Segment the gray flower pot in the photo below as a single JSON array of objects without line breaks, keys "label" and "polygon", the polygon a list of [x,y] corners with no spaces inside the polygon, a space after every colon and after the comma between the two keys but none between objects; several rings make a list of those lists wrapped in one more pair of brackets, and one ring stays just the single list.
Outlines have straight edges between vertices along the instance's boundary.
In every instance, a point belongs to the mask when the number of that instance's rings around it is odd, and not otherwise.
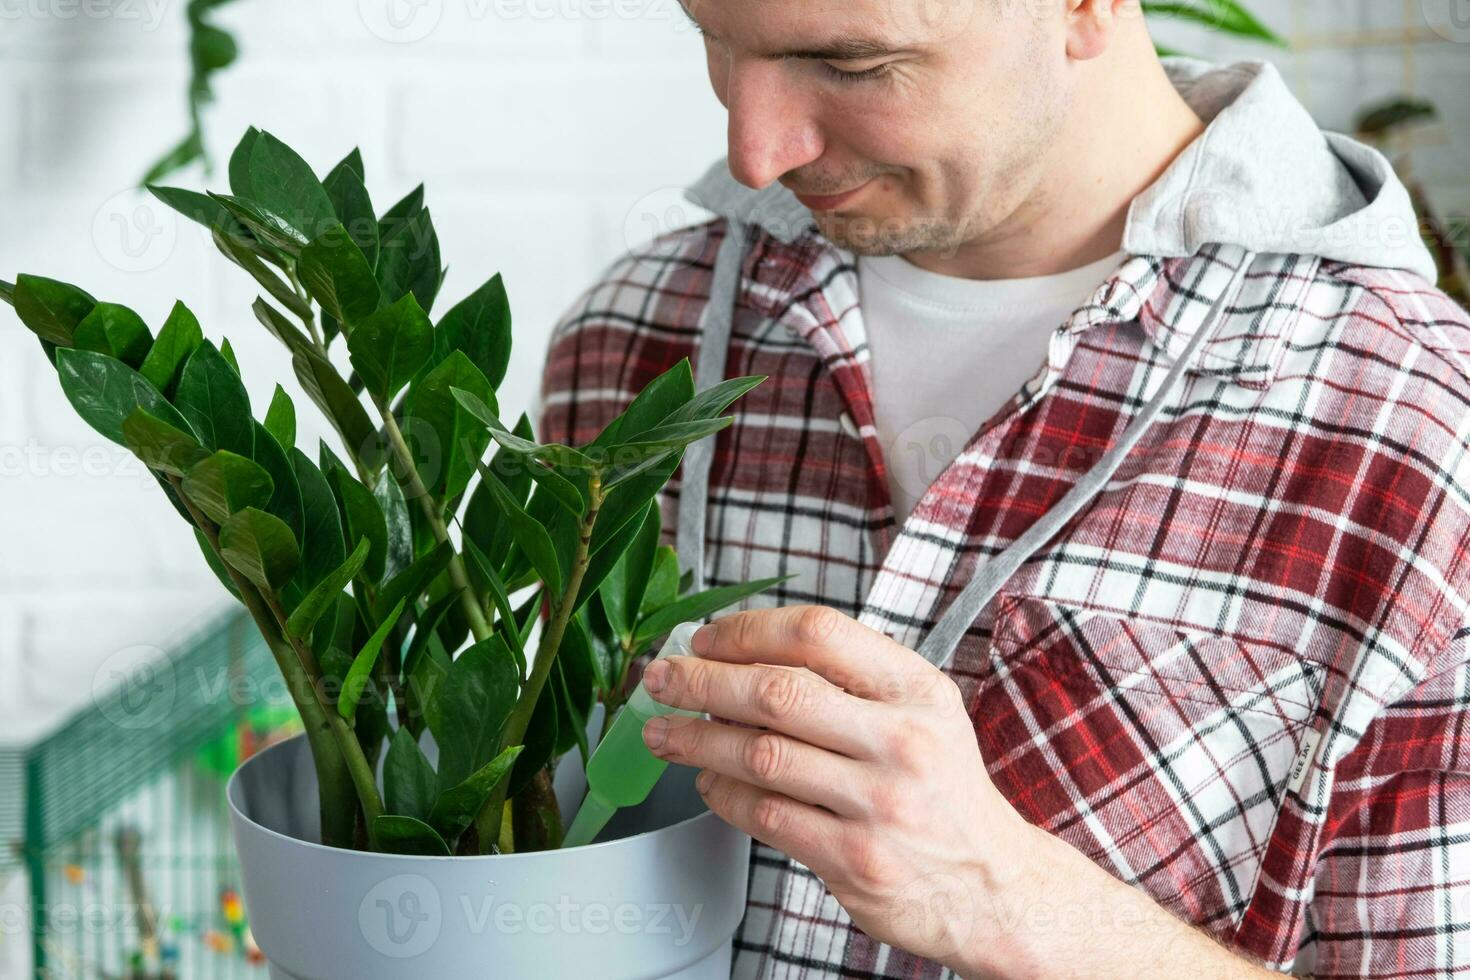
[{"label": "gray flower pot", "polygon": [[[298,736],[258,753],[235,772],[226,787],[251,931],[271,965],[271,980],[451,980],[488,977],[593,980],[728,980],[733,935],[744,913],[750,838],[709,812],[693,786],[694,769],[671,765],[645,804],[619,812],[591,845],[555,851],[476,857],[412,857],[358,852],[320,845],[316,778],[305,738]],[[573,751],[558,765],[556,789],[568,822],[585,788],[579,753]]]}]

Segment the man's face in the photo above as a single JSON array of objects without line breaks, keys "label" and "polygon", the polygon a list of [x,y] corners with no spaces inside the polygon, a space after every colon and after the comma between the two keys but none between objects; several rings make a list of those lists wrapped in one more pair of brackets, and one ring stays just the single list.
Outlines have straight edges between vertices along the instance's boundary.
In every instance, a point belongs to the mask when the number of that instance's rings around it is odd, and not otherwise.
[{"label": "man's face", "polygon": [[968,242],[1004,235],[1037,200],[1044,156],[1064,122],[1066,103],[1063,0],[684,0],[687,11],[703,31],[711,82],[729,117],[729,168],[738,181],[758,189],[777,181],[800,196],[856,194],[845,201],[808,203],[823,234],[839,245],[861,255],[893,255],[917,251],[952,253]]}]

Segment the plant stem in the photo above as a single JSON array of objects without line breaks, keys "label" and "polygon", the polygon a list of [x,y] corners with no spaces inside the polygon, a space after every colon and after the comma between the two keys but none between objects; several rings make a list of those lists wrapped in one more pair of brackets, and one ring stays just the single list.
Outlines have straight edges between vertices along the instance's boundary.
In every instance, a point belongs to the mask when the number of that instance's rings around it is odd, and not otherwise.
[{"label": "plant stem", "polygon": [[[592,533],[604,498],[599,474],[593,473],[589,480],[589,506],[580,526],[577,546],[568,580],[540,639],[530,675],[505,725],[500,743],[501,748],[522,744],[538,701],[555,661],[567,628],[575,611],[583,579],[590,561]],[[503,803],[509,782],[508,778],[499,783],[476,818],[482,849],[498,839]]]},{"label": "plant stem", "polygon": [[[375,774],[364,753],[355,732],[337,710],[322,697],[320,689],[313,687],[319,701],[341,750],[364,813],[370,840],[374,840],[373,823],[385,810],[377,788]],[[304,663],[311,657],[311,651],[298,639],[290,635],[286,627],[288,617],[276,596],[270,592],[263,592],[265,602],[275,617],[282,633]]]},{"label": "plant stem", "polygon": [[[311,304],[311,300],[301,284],[294,268],[289,267],[290,263],[284,270],[294,290],[308,310]],[[325,357],[326,353],[322,336],[316,325],[316,318],[313,316],[303,317],[303,323],[307,328],[314,344],[319,348],[319,352]]]},{"label": "plant stem", "polygon": [[[394,472],[402,485],[405,494],[417,498],[435,538],[441,545],[450,542],[448,531],[435,501],[424,485],[412,458],[412,454],[389,406],[379,398],[374,397],[374,403],[383,419],[391,448],[399,463],[398,470]],[[459,591],[468,623],[477,643],[489,638],[493,632],[487,619],[482,605],[471,586],[461,554],[455,551],[449,560],[448,569],[451,581]]]},{"label": "plant stem", "polygon": [[222,558],[216,526],[184,494],[179,477],[169,476],[171,485],[220,560],[272,654],[303,722],[318,778],[321,815],[322,843],[332,846],[351,848],[356,809],[355,789],[341,744],[336,738],[316,685],[317,678],[309,673],[255,586]]}]

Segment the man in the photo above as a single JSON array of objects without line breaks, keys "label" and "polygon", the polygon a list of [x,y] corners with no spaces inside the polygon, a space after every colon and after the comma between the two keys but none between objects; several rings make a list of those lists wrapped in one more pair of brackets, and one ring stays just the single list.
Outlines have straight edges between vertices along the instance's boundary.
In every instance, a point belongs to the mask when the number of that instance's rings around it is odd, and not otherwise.
[{"label": "man", "polygon": [[941,7],[915,0],[714,0],[689,3],[729,125],[728,153],[689,194],[718,217],[619,259],[556,328],[543,385],[543,436],[587,441],[653,377],[691,356],[702,388],[731,376],[766,374],[709,453],[691,448],[663,506],[671,541],[710,584],[795,574],[757,604],[701,629],[695,658],[674,658],[647,679],[659,698],[712,715],[648,727],[659,755],[698,768],[709,807],[755,838],[747,913],[736,939],[734,977],[1257,977],[1274,970],[1321,977],[1437,977],[1470,969],[1470,679],[1466,666],[1470,321],[1436,289],[1406,192],[1378,153],[1318,130],[1269,65],[1159,64],[1138,10],[1122,0],[984,1]]}]

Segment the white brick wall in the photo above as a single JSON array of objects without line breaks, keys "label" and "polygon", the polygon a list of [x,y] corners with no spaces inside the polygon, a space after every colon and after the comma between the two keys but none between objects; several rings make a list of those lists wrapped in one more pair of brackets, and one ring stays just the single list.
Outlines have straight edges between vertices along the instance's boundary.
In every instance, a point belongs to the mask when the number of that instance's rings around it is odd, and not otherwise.
[{"label": "white brick wall", "polygon": [[[505,275],[517,324],[517,349],[504,395],[508,415],[529,406],[549,326],[608,260],[651,230],[634,208],[690,181],[724,151],[724,118],[705,77],[701,45],[670,0],[244,0],[220,12],[242,41],[243,60],[217,81],[218,102],[209,117],[211,150],[221,164],[247,123],[271,129],[323,168],[360,144],[375,201],[383,208],[423,179],[450,269],[443,302],[451,303],[497,271]],[[230,335],[260,409],[277,379],[290,379],[288,363],[247,312],[256,290],[217,255],[201,232],[129,188],[145,167],[183,132],[183,3],[161,0],[0,0],[0,278],[25,270],[79,282],[100,297],[132,304],[156,327],[178,296],[198,312],[209,336]],[[35,345],[8,315],[0,315],[0,740],[23,738],[88,698],[99,663],[136,643],[165,646],[224,597],[200,562],[186,530],[139,469],[73,417]],[[1418,27],[1411,71],[1395,42],[1334,51],[1321,38],[1366,27],[1400,30],[1440,0],[1254,0],[1253,5],[1272,26],[1310,41],[1300,54],[1223,44],[1189,30],[1163,30],[1167,43],[1204,55],[1274,56],[1317,113],[1334,127],[1346,126],[1357,101],[1412,85],[1439,97],[1455,118],[1433,133],[1415,163],[1462,206],[1470,206],[1464,174],[1469,152],[1463,93],[1470,75],[1470,49]],[[322,431],[302,397],[305,442]],[[201,185],[198,173],[173,181]]]}]

